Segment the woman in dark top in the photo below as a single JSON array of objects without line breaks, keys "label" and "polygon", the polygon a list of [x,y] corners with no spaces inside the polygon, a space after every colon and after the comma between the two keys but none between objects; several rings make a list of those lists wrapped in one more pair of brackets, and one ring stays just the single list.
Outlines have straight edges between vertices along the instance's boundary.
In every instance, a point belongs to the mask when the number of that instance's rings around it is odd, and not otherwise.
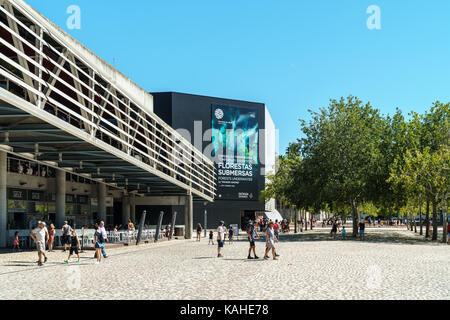
[{"label": "woman in dark top", "polygon": [[331,231],[331,235],[333,238],[334,239],[336,238],[337,230],[337,223],[335,222],[333,222]]},{"label": "woman in dark top", "polygon": [[201,235],[202,227],[200,223],[199,222],[196,229],[197,233],[197,241],[200,241],[201,237]]},{"label": "woman in dark top", "polygon": [[104,249],[104,239],[102,235],[101,231],[98,226],[99,225],[95,225],[95,229],[96,229],[94,236],[95,249],[96,253],[97,260],[95,263],[95,264],[99,264],[101,261],[102,255],[101,251],[103,247]]}]

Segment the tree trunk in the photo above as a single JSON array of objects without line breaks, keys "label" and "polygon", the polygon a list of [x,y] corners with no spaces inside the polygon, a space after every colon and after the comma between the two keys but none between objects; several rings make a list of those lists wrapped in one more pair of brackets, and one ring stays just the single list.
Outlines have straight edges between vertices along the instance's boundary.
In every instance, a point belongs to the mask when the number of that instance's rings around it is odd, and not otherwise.
[{"label": "tree trunk", "polygon": [[359,216],[356,204],[352,202],[352,218],[353,224],[352,237],[355,238],[357,237],[358,232],[359,220]]},{"label": "tree trunk", "polygon": [[415,216],[413,216],[414,226],[414,232],[417,233],[417,228]]},{"label": "tree trunk", "polygon": [[422,204],[421,202],[419,209],[419,215],[420,231],[420,235],[423,235],[423,228],[422,213]]},{"label": "tree trunk", "polygon": [[295,214],[294,227],[294,233],[296,234],[298,230],[297,231],[297,227],[298,213],[296,209],[294,209]]},{"label": "tree trunk", "polygon": [[406,218],[406,222],[407,230],[409,230],[409,224],[410,226],[409,221],[409,216],[407,213]]},{"label": "tree trunk", "polygon": [[432,240],[437,240],[438,223],[437,218],[437,204],[436,200],[433,199],[432,203],[433,215],[433,227]]},{"label": "tree trunk", "polygon": [[443,234],[443,242],[444,244],[448,242],[447,235],[448,232],[447,227],[447,221],[446,204],[447,196],[446,194],[443,200],[442,212]]},{"label": "tree trunk", "polygon": [[429,204],[429,200],[427,200],[426,213],[425,224],[426,222],[426,229],[425,238],[429,238],[430,229],[429,216],[429,206],[430,208]]}]

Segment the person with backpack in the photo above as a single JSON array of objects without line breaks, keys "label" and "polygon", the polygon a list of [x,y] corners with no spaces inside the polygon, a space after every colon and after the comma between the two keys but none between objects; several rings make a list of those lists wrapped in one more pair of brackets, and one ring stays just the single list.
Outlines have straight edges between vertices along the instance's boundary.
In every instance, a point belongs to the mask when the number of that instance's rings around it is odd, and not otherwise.
[{"label": "person with backpack", "polygon": [[[256,220],[248,229],[248,238],[250,245],[249,251],[248,254],[248,259],[259,259],[260,258],[256,255],[255,240],[255,236],[259,238],[257,239],[260,239],[260,237],[257,231],[258,222],[257,224]],[[254,254],[254,258],[251,255],[251,254],[252,250]]]},{"label": "person with backpack", "polygon": [[102,254],[102,249],[104,249],[104,244],[105,240],[102,234],[102,232],[97,224],[95,226],[94,242],[95,244],[96,257],[97,259],[95,263],[95,264],[99,264],[101,262]]}]

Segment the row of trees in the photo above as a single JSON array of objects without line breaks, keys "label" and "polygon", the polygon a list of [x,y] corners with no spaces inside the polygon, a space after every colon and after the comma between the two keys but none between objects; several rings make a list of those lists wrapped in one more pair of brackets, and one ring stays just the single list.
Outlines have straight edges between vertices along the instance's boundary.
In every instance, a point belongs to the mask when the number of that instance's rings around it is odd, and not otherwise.
[{"label": "row of trees", "polygon": [[[316,112],[310,111],[311,121],[300,120],[303,137],[290,144],[285,155],[279,157],[277,172],[269,177],[269,182],[262,194],[262,198],[276,198],[285,204],[298,210],[313,212],[325,211],[343,216],[352,215],[353,225],[353,236],[357,236],[359,220],[362,213],[371,215],[394,216],[402,215],[415,222],[412,218],[425,212],[429,220],[431,204],[433,227],[432,239],[437,240],[437,226],[438,210],[442,210],[445,218],[446,206],[449,188],[449,150],[450,120],[449,104],[435,102],[428,112],[421,114],[411,112],[407,120],[398,108],[393,116],[384,116],[369,103],[364,104],[356,97],[351,96],[338,100],[331,100],[329,106]],[[429,224],[426,223],[426,236],[429,237]],[[422,234],[422,222],[419,230]]]}]

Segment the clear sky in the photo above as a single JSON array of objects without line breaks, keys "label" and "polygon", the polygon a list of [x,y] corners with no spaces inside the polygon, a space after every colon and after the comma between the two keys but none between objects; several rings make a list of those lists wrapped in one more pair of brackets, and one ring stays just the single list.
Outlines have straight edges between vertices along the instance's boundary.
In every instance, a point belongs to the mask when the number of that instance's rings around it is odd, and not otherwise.
[{"label": "clear sky", "polygon": [[[282,1],[266,0],[127,0],[25,0],[32,6],[138,84],[148,91],[174,91],[260,102],[268,106],[276,126],[280,131],[280,150],[283,154],[288,143],[300,136],[298,118],[309,119],[307,109],[315,110],[327,105],[330,99],[351,94],[371,103],[383,113],[393,113],[398,106],[405,114],[411,111],[423,112],[436,100],[450,102],[450,0],[289,0]],[[66,22],[69,15],[65,12],[70,4],[81,8],[81,29],[68,30]],[[377,5],[381,12],[381,30],[369,30],[366,23],[370,15],[365,12],[370,5]]]}]

